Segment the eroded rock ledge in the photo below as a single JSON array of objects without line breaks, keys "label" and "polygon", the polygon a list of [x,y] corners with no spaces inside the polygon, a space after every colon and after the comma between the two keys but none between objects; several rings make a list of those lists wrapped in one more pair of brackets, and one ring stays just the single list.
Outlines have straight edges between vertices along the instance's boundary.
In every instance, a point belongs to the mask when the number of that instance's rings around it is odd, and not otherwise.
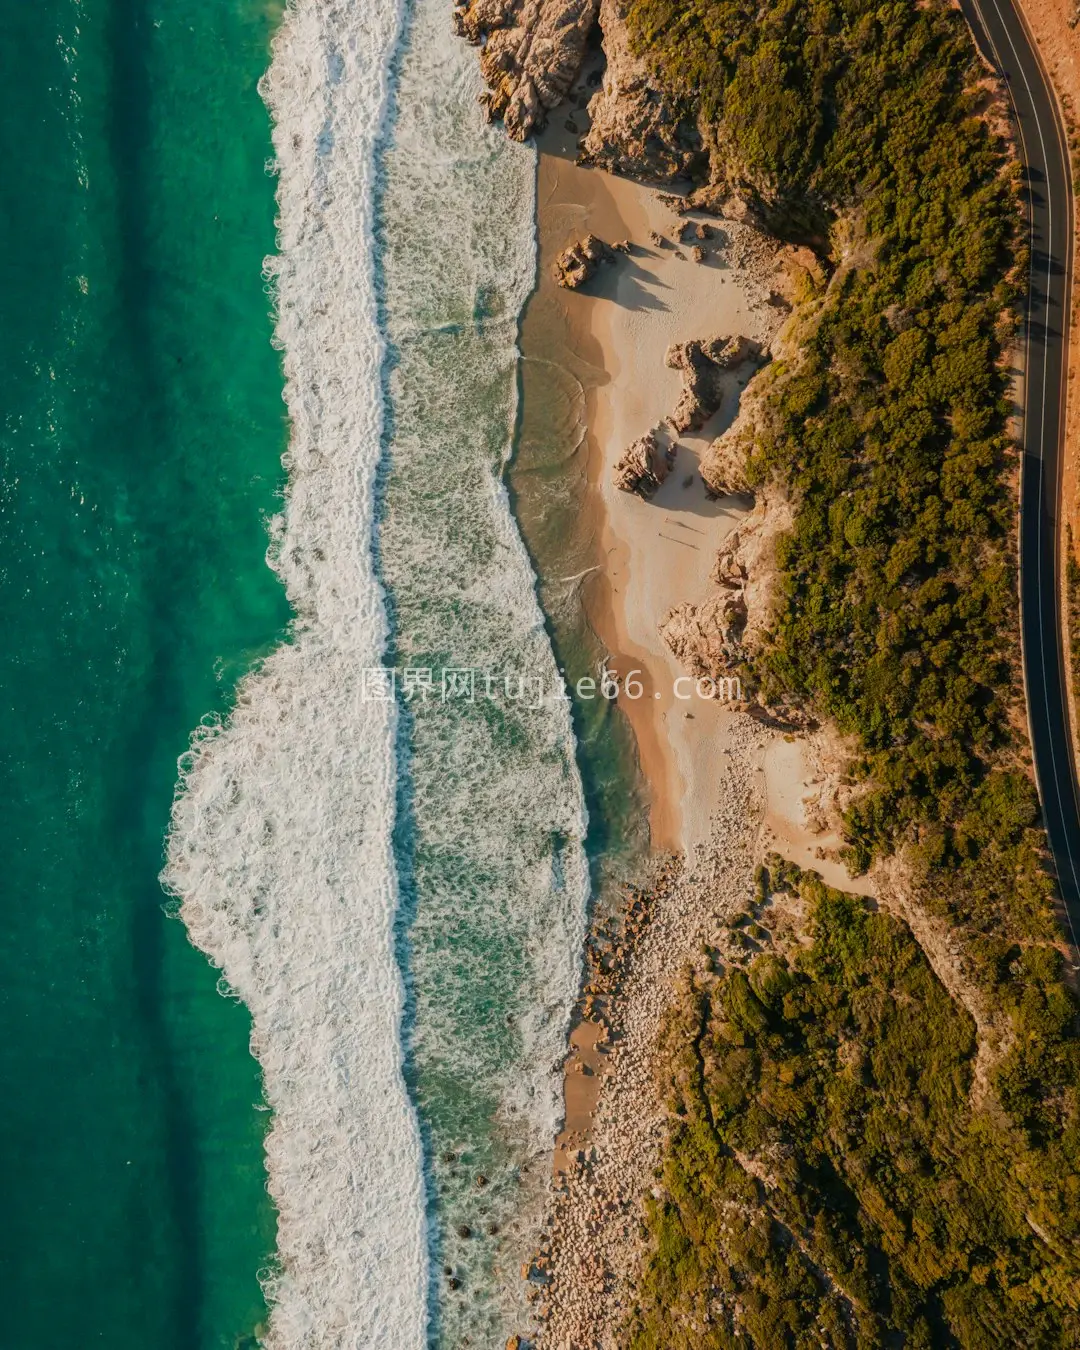
[{"label": "eroded rock ledge", "polygon": [[502,120],[510,137],[522,141],[545,125],[548,113],[564,99],[580,69],[590,31],[598,19],[600,0],[471,0],[456,7],[453,14],[454,31],[482,49],[480,60],[482,74],[489,87],[481,99],[490,120]]}]

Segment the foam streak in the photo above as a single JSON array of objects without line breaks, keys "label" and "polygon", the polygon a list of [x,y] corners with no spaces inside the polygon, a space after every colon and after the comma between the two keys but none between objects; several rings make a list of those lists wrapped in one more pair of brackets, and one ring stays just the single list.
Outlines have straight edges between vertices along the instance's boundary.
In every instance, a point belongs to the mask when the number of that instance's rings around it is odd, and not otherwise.
[{"label": "foam streak", "polygon": [[[410,1026],[410,1063],[437,1203],[439,1262],[459,1285],[439,1280],[438,1327],[441,1345],[499,1345],[530,1322],[518,1269],[535,1248],[554,1135],[562,1112],[560,1071],[576,986],[588,887],[584,840],[586,819],[568,703],[557,698],[540,707],[482,692],[473,701],[413,700],[405,720],[404,808],[398,835],[414,1016]],[[384,310],[392,357],[389,385],[392,431],[378,531],[383,575],[393,599],[395,647],[399,665],[467,667],[495,677],[525,675],[552,692],[559,676],[535,590],[535,579],[501,482],[515,424],[518,321],[535,279],[535,148],[516,145],[484,121],[476,99],[482,87],[473,50],[452,38],[446,0],[415,0],[397,86],[395,120],[383,159],[379,219]]]},{"label": "foam streak", "polygon": [[275,120],[280,255],[268,265],[275,282],[291,432],[286,505],[276,525],[272,557],[296,614],[292,640],[243,683],[227,725],[200,730],[182,766],[165,874],[192,939],[219,966],[228,985],[249,1006],[273,1124],[267,1143],[269,1187],[279,1212],[278,1266],[267,1282],[272,1314],[266,1345],[276,1348],[421,1347],[426,1337],[427,1250],[421,1147],[402,1074],[400,1031],[403,997],[392,932],[397,894],[392,853],[395,717],[392,705],[361,701],[362,670],[379,664],[386,638],[385,614],[372,562],[373,492],[383,421],[380,376],[383,357],[374,291],[372,218],[375,155],[387,104],[387,73],[401,23],[401,5],[393,0],[295,0],[279,31],[263,92]]}]

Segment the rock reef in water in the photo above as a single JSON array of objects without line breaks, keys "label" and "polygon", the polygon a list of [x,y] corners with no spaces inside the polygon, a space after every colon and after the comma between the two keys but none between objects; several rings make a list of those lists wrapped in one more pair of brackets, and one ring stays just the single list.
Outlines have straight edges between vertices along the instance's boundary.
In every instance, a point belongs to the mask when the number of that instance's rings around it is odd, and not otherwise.
[{"label": "rock reef in water", "polygon": [[683,392],[670,420],[677,432],[697,431],[719,409],[723,396],[723,373],[744,362],[757,356],[761,350],[758,344],[742,336],[687,341],[670,346],[665,357],[666,365],[683,373]]},{"label": "rock reef in water", "polygon": [[482,48],[479,64],[488,88],[481,100],[489,120],[502,120],[510,137],[522,141],[545,126],[548,114],[566,97],[581,67],[589,34],[599,16],[600,0],[468,0],[454,8],[453,21],[456,33]]},{"label": "rock reef in water", "polygon": [[554,265],[554,276],[559,285],[568,289],[578,289],[591,279],[602,262],[614,261],[614,250],[596,235],[590,233],[585,239],[572,244],[559,255]]},{"label": "rock reef in water", "polygon": [[661,446],[661,430],[657,428],[635,441],[624,453],[616,463],[613,473],[614,484],[619,490],[637,494],[646,500],[654,495],[668,475],[675,461],[676,447],[672,445]]}]

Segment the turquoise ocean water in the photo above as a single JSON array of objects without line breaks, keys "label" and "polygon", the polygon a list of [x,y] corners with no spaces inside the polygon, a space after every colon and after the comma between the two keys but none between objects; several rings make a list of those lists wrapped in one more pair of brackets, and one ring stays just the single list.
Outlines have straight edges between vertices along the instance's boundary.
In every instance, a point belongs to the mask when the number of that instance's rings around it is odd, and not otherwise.
[{"label": "turquoise ocean water", "polygon": [[248,1050],[249,1014],[216,993],[214,972],[164,910],[158,879],[178,757],[200,716],[227,707],[235,678],[275,642],[288,617],[282,588],[265,565],[265,515],[275,508],[285,431],[281,379],[259,267],[273,247],[273,183],[262,168],[270,152],[268,117],[256,90],[280,7],[265,0],[40,0],[5,5],[0,16],[0,541],[0,810],[3,814],[3,940],[0,944],[0,1195],[0,1345],[20,1350],[99,1345],[115,1350],[199,1350],[243,1344],[265,1313],[256,1274],[273,1248],[274,1220],[264,1187],[259,1077]]},{"label": "turquoise ocean water", "polygon": [[[481,122],[475,53],[451,38],[446,0],[297,2],[270,55],[282,0],[40,0],[0,16],[0,251],[5,309],[0,334],[0,794],[4,939],[0,946],[0,1350],[237,1350],[264,1333],[272,1348],[498,1344],[529,1323],[518,1269],[535,1245],[560,1107],[559,1075],[591,880],[594,897],[641,855],[641,802],[627,730],[611,710],[566,704],[557,665],[575,679],[603,659],[580,610],[578,581],[594,560],[570,521],[584,466],[566,467],[565,444],[580,442],[576,395],[518,378],[518,317],[534,280],[535,157]],[[379,661],[541,680],[550,697],[384,705],[364,698],[366,676]],[[172,818],[168,873],[193,937],[239,993],[221,998],[214,969],[167,913],[159,879],[180,757],[209,720],[216,731],[195,741]],[[274,1122],[264,1160],[268,1116],[241,995],[251,1008]],[[262,264],[274,247],[278,313],[276,356]],[[513,499],[529,551],[512,516],[506,469],[519,427]]]}]

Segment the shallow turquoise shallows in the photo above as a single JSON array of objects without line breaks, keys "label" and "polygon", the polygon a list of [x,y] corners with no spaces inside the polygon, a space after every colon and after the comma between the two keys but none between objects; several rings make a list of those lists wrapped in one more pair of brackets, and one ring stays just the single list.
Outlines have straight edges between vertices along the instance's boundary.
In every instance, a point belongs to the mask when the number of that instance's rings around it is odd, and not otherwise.
[{"label": "shallow turquoise shallows", "polygon": [[260,260],[273,249],[273,181],[263,170],[270,151],[268,118],[255,89],[281,8],[267,0],[12,0],[0,9],[0,889],[0,1345],[7,1350],[215,1350],[244,1344],[265,1313],[257,1277],[273,1248],[274,1216],[264,1191],[260,1091],[245,1009],[216,993],[215,974],[165,911],[158,878],[178,758],[200,716],[227,708],[237,677],[273,645],[288,621],[283,593],[265,564],[266,516],[276,508],[286,424]]}]

